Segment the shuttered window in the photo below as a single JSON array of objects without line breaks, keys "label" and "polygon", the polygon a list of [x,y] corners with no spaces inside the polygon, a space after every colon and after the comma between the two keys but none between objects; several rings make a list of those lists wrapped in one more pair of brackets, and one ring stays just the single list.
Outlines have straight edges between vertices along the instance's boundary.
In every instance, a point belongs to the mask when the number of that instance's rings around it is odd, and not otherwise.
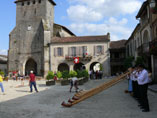
[{"label": "shuttered window", "polygon": [[57,47],[59,48],[54,48],[54,56],[63,56],[63,47]]},{"label": "shuttered window", "polygon": [[104,54],[104,46],[100,45],[96,46],[94,46],[94,55],[97,55]]},{"label": "shuttered window", "polygon": [[76,56],[76,47],[71,47],[71,56]]},{"label": "shuttered window", "polygon": [[63,48],[62,47],[58,47],[57,49],[57,53],[58,55],[56,56],[63,56]]}]

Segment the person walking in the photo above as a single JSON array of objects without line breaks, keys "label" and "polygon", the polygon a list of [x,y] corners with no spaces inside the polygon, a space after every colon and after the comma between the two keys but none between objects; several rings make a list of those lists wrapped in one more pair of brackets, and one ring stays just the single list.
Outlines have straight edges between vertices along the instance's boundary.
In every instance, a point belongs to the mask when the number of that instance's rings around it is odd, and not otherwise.
[{"label": "person walking", "polygon": [[3,78],[1,74],[0,75],[0,87],[3,94],[4,95],[5,95],[4,90],[3,84],[2,81],[3,83]]},{"label": "person walking", "polygon": [[144,67],[144,65],[140,65],[138,66],[139,70],[138,68],[139,74],[140,75],[134,77],[137,78],[138,86],[139,84],[140,99],[139,98],[140,106],[139,104],[140,108],[141,106],[142,112],[149,112],[150,108],[149,110],[149,103],[147,94],[148,86],[149,81],[148,72]]},{"label": "person walking", "polygon": [[34,75],[32,70],[31,72],[30,70],[30,73],[29,78],[30,76],[29,82],[30,88],[30,92],[33,92],[32,87],[33,85],[34,87],[36,92],[38,92],[36,85],[35,73]]},{"label": "person walking", "polygon": [[77,93],[79,88],[78,87],[78,80],[76,76],[74,76],[71,80],[70,82],[71,86],[69,91],[70,93],[74,85],[76,91]]},{"label": "person walking", "polygon": [[92,78],[92,70],[89,70],[89,80],[93,79]]}]

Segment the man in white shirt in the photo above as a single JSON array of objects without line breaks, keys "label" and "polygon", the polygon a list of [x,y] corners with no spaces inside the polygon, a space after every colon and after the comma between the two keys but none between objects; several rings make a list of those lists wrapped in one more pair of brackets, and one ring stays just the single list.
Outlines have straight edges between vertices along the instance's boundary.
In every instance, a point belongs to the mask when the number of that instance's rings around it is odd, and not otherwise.
[{"label": "man in white shirt", "polygon": [[139,70],[139,75],[134,77],[137,78],[138,86],[139,84],[140,98],[140,103],[141,109],[144,109],[141,111],[145,112],[149,112],[149,104],[147,94],[148,85],[149,81],[148,72],[145,68],[144,70],[144,65],[140,65],[138,66]]},{"label": "man in white shirt", "polygon": [[71,80],[70,85],[71,83],[70,91],[70,93],[73,87],[74,86],[77,93],[78,88],[79,90],[78,85],[78,81],[77,77],[73,77]]}]

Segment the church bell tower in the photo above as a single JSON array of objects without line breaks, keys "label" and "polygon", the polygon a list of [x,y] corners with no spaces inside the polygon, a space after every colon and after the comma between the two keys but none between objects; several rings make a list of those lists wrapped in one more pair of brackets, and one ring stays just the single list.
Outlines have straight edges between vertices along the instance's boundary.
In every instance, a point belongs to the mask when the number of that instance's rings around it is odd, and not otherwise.
[{"label": "church bell tower", "polygon": [[43,76],[48,72],[49,68],[49,46],[47,45],[51,40],[53,36],[54,13],[54,6],[56,5],[54,1],[52,0],[17,0],[15,1],[16,7],[16,25],[15,27],[9,35],[10,41],[9,41],[8,62],[8,71],[19,71],[21,75],[24,75],[29,74],[30,70],[33,70],[36,75],[41,75]]}]

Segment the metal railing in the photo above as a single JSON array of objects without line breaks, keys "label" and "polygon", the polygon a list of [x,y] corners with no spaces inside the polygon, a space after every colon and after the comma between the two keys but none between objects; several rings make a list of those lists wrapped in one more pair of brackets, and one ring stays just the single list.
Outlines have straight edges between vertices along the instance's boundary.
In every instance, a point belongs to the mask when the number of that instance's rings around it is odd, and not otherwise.
[{"label": "metal railing", "polygon": [[79,54],[73,55],[67,54],[69,55],[65,55],[65,59],[69,61],[73,61],[74,59],[74,57],[80,57],[78,58],[82,61],[89,61],[93,58],[91,54],[86,54],[88,55],[84,54]]}]

